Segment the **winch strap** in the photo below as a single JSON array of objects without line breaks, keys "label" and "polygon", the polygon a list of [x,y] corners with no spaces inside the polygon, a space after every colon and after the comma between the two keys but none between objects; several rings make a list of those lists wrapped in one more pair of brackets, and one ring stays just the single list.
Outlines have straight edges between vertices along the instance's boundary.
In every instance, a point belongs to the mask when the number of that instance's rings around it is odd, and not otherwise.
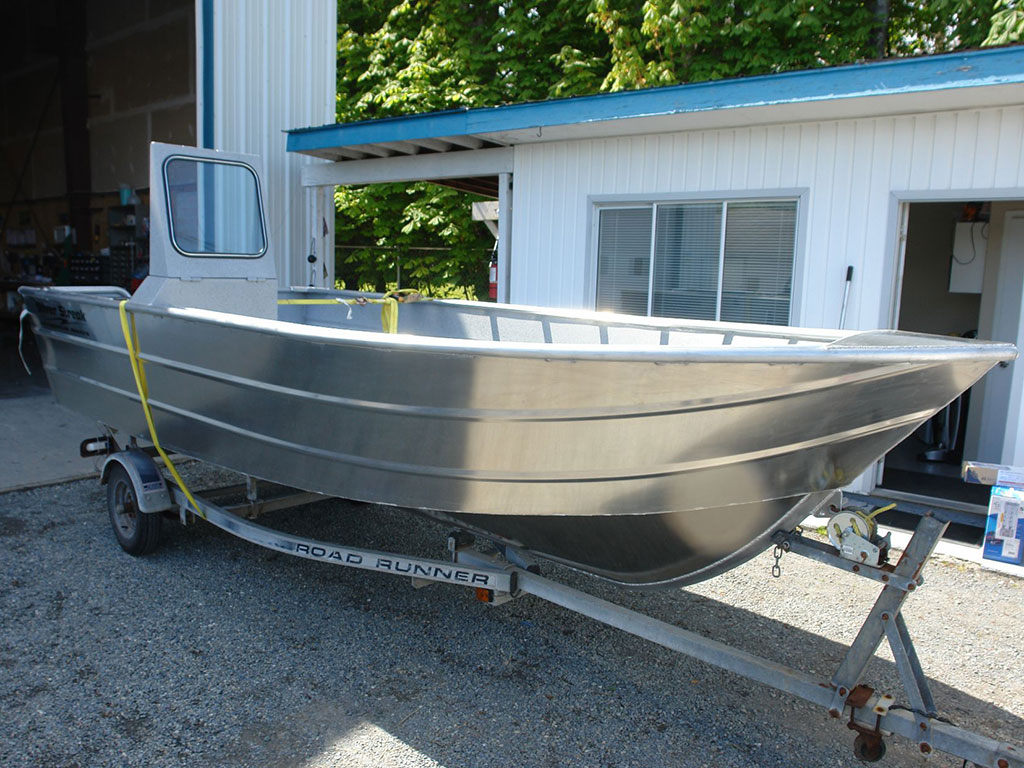
[{"label": "winch strap", "polygon": [[176,482],[183,492],[196,513],[204,519],[206,517],[174,465],[159,442],[148,398],[148,388],[142,360],[138,357],[139,345],[134,315],[129,319],[126,307],[127,299],[119,302],[119,311],[121,326],[141,404],[147,423],[152,443]]}]

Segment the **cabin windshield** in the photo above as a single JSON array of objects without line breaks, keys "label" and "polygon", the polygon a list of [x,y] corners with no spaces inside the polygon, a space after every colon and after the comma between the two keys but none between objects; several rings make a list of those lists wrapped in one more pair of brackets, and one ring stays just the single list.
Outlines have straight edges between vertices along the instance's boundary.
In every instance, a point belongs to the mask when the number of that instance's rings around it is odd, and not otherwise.
[{"label": "cabin windshield", "polygon": [[220,257],[257,258],[266,251],[267,243],[256,174],[249,166],[242,163],[204,160],[190,157],[172,156],[165,162],[164,170],[171,239],[174,248],[184,255],[196,257]]}]

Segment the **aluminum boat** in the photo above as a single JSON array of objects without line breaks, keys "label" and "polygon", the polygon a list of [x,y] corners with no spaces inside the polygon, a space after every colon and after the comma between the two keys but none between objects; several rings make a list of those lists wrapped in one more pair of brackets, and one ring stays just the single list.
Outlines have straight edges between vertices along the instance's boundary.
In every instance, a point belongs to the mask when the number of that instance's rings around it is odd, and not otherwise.
[{"label": "aluminum boat", "polygon": [[[255,159],[154,143],[151,153],[151,274],[125,306],[132,320],[159,441],[176,452],[263,479],[330,495],[421,510],[495,540],[630,586],[684,584],[713,576],[765,550],[776,530],[789,530],[997,364],[1017,357],[1011,344],[883,331],[837,331],[661,319],[450,300],[397,301],[390,297],[313,289],[277,290],[273,257],[263,221]],[[22,288],[48,376],[58,402],[126,435],[149,439],[118,310],[127,293],[115,288]]]}]

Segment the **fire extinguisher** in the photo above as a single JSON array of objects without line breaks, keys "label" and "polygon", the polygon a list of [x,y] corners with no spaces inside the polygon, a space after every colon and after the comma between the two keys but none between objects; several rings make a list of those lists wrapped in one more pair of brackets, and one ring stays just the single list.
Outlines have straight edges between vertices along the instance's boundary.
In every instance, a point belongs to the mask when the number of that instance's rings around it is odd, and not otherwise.
[{"label": "fire extinguisher", "polygon": [[493,300],[497,300],[497,285],[498,273],[497,256],[495,252],[491,257],[489,264],[489,298]]}]

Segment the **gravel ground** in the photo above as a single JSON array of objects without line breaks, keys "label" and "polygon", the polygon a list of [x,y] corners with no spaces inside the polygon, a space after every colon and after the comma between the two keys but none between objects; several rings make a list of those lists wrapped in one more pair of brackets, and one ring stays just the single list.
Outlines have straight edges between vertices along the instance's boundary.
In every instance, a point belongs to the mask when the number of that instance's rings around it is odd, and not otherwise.
[{"label": "gravel ground", "polygon": [[[395,577],[334,568],[264,551],[207,526],[167,525],[162,548],[144,559],[122,554],[108,527],[103,489],[93,480],[0,495],[0,766],[242,766],[319,768],[329,766],[527,766],[853,766],[850,732],[818,709],[528,597],[495,608],[474,603],[467,590],[439,585],[416,591]],[[769,578],[770,553],[695,588],[657,592],[626,592],[548,565],[545,574],[750,651],[828,678],[878,590],[870,583],[789,554],[782,561],[783,579]],[[1024,741],[1024,593],[1021,581],[956,561],[936,560],[926,570],[927,585],[908,600],[905,614],[941,709],[953,721],[1006,741]],[[331,501],[264,517],[265,523],[319,538],[439,557],[446,530],[410,514],[372,506]],[[886,648],[872,663],[865,682],[895,692],[899,685]],[[925,765],[913,745],[893,738],[884,765]],[[197,487],[211,487],[230,479],[216,471],[190,464],[185,477]],[[960,761],[936,755],[929,766],[960,766]]]}]

